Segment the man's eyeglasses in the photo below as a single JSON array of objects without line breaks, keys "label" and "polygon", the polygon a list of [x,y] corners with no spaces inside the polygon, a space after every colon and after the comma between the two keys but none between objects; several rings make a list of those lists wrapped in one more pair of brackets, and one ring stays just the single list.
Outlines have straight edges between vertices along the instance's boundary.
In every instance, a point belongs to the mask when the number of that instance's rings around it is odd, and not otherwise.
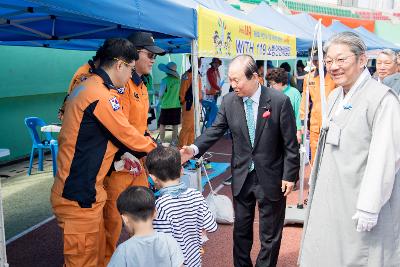
[{"label": "man's eyeglasses", "polygon": [[115,60],[120,61],[130,68],[131,68],[131,71],[135,71],[135,66],[133,66],[129,64],[123,60],[118,58],[112,58]]},{"label": "man's eyeglasses", "polygon": [[330,67],[335,63],[339,66],[341,66],[346,63],[348,58],[355,56],[357,56],[355,54],[351,55],[342,57],[334,58],[336,59],[325,58],[324,61],[325,66],[328,68]]},{"label": "man's eyeglasses", "polygon": [[155,60],[157,56],[158,55],[151,52],[147,51],[149,50],[142,49],[140,50],[138,50],[138,52],[142,52],[146,53],[147,57],[150,59],[151,59]]}]

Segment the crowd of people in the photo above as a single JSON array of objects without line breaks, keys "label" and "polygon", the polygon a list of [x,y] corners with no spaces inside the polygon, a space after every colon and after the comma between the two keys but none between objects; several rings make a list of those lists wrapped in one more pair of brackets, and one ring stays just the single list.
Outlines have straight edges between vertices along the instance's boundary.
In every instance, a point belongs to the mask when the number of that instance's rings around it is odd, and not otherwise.
[{"label": "crowd of people", "polygon": [[[250,254],[252,248],[255,207],[259,210],[260,249],[254,266],[276,266],[280,249],[287,197],[295,187],[300,167],[299,147],[305,137],[309,134],[312,168],[308,206],[299,261],[300,266],[400,266],[400,184],[396,175],[400,165],[400,126],[396,121],[400,114],[399,91],[400,56],[391,50],[382,50],[376,58],[376,73],[371,75],[367,68],[366,46],[357,34],[347,32],[336,34],[324,46],[324,71],[327,111],[321,102],[319,63],[317,53],[312,53],[312,67],[306,71],[303,62],[298,60],[294,74],[286,62],[275,68],[269,62],[264,72],[264,62],[255,61],[250,55],[238,55],[230,61],[227,77],[232,90],[222,97],[223,79],[219,71],[222,61],[216,57],[212,59],[206,74],[204,91],[199,74],[199,98],[207,113],[206,130],[196,139],[194,132],[194,94],[191,67],[180,77],[176,63],[159,64],[158,68],[167,75],[161,81],[158,96],[160,100],[159,143],[148,132],[149,95],[147,86],[152,86],[149,77],[156,57],[166,53],[155,44],[151,33],[137,32],[125,38],[107,39],[88,63],[79,68],[73,77],[59,115],[63,125],[59,136],[58,168],[51,193],[53,211],[63,232],[65,266],[200,266],[206,232],[218,230],[214,217],[201,193],[181,182],[182,165],[193,157],[200,157],[228,131],[231,137],[233,150],[231,161],[233,204],[235,213],[233,235],[233,261],[235,267],[253,266]],[[164,148],[166,125],[173,126],[171,146]],[[116,247],[124,224],[130,238]],[[157,190],[157,199],[149,186],[149,176]],[[306,109],[310,110],[309,125],[304,125]],[[328,122],[321,123],[325,113]],[[221,96],[221,105],[216,104]]]}]

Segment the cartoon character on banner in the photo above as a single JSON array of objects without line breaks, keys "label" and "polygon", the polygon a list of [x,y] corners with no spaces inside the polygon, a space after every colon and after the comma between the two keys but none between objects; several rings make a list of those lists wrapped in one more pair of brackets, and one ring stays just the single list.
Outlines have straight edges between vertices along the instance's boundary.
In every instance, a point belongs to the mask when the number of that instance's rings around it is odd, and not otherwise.
[{"label": "cartoon character on banner", "polygon": [[222,41],[219,35],[217,29],[214,33],[213,38],[214,47],[216,51],[217,54],[222,54]]},{"label": "cartoon character on banner", "polygon": [[231,54],[231,50],[230,52],[231,48],[232,41],[231,36],[231,32],[227,32],[227,35],[226,39],[224,43],[224,47],[226,51],[226,55],[230,56]]}]

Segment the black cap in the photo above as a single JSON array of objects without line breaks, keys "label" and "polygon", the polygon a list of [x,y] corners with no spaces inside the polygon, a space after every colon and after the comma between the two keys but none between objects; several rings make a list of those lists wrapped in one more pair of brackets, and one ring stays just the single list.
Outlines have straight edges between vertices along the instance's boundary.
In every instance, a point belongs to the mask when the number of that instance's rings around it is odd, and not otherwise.
[{"label": "black cap", "polygon": [[132,34],[126,38],[131,42],[132,42],[135,47],[142,47],[157,55],[165,55],[166,51],[159,47],[155,45],[155,42],[153,37],[151,33],[145,32],[136,32]]}]

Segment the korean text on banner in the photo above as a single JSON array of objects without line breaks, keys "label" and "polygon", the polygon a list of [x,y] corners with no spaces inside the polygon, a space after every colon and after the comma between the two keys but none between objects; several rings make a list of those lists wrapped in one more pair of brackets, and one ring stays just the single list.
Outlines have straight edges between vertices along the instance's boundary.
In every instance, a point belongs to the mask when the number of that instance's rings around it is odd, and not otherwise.
[{"label": "korean text on banner", "polygon": [[283,59],[296,58],[296,39],[294,35],[290,35],[272,30],[261,26],[207,9],[203,7],[199,7],[198,14],[198,21],[199,39],[198,37],[199,56],[209,57],[230,58],[240,54],[248,54],[252,56],[257,60],[276,59],[274,60]]}]

